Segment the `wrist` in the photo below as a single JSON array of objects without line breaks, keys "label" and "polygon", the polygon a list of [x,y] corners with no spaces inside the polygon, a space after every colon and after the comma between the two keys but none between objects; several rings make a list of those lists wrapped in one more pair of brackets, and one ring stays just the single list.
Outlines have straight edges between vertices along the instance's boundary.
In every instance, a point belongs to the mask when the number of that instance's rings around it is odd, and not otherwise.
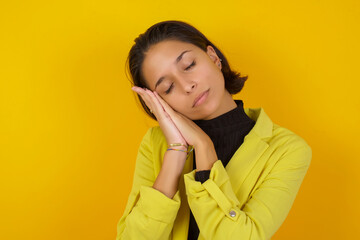
[{"label": "wrist", "polygon": [[187,159],[189,155],[193,150],[193,146],[187,145],[189,144],[175,143],[171,143],[173,144],[168,144],[167,152],[168,151],[172,151],[170,150],[174,151],[187,153],[186,154],[186,159]]},{"label": "wrist", "polygon": [[214,148],[214,146],[212,140],[209,138],[205,138],[199,141],[198,142],[195,146],[194,144],[194,148],[198,150],[202,149],[206,149],[210,147],[213,148]]},{"label": "wrist", "polygon": [[210,138],[210,142],[204,140],[201,144],[197,145],[196,152],[195,151],[196,157],[196,159],[197,171],[210,170],[215,162],[218,160],[217,157],[216,151],[212,142]]}]

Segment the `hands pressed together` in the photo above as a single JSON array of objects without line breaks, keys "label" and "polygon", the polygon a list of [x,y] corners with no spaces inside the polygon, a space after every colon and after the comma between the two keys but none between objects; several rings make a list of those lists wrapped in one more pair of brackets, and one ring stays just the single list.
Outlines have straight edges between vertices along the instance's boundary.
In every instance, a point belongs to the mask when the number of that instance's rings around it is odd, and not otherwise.
[{"label": "hands pressed together", "polygon": [[146,88],[145,88],[135,86],[131,88],[140,95],[148,107],[156,117],[168,143],[181,143],[194,146],[195,150],[198,147],[211,142],[211,140],[207,134],[198,126],[191,120],[187,117],[171,108],[162,98],[156,91],[152,91]]}]

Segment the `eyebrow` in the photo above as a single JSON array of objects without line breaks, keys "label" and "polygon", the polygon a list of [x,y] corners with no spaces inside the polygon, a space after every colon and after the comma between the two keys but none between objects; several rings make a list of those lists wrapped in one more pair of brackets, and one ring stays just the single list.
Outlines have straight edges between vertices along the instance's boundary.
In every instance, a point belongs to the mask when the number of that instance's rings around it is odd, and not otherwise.
[{"label": "eyebrow", "polygon": [[[176,59],[174,63],[176,64],[181,61],[182,58],[184,54],[191,51],[192,50],[186,50],[182,52]],[[163,81],[165,77],[166,76],[163,76],[159,78],[155,85],[155,91],[157,87],[157,86],[161,84]]]}]

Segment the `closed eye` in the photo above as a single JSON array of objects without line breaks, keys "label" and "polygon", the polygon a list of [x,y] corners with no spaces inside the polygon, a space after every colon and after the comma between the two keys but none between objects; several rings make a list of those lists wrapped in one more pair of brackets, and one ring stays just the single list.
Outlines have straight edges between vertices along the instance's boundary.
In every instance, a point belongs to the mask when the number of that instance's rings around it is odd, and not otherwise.
[{"label": "closed eye", "polygon": [[[185,70],[189,70],[191,68],[196,65],[195,59],[186,69],[185,67]],[[167,91],[165,91],[165,94],[169,94],[171,91],[173,87],[174,83],[173,82]]]},{"label": "closed eye", "polygon": [[195,60],[184,70],[187,70],[194,66],[196,64]]},{"label": "closed eye", "polygon": [[168,90],[164,92],[167,94],[169,94],[172,88],[173,88],[173,84],[175,83],[172,83]]}]

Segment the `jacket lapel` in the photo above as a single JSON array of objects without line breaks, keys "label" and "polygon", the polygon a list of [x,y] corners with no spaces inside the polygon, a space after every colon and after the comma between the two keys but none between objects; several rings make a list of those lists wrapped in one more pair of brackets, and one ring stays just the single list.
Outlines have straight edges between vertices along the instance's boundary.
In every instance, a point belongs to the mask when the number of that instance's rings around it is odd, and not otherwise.
[{"label": "jacket lapel", "polygon": [[[242,186],[250,170],[260,158],[269,145],[264,139],[272,136],[273,123],[262,108],[244,108],[245,113],[256,122],[251,131],[245,136],[243,144],[240,147],[235,153],[225,168],[228,174],[235,193],[237,193]],[[175,220],[173,228],[173,240],[182,240],[187,238],[187,236],[189,225],[190,211],[188,203],[184,181],[184,174],[193,171],[193,156],[194,152],[192,152],[186,162],[181,176],[179,182],[179,188],[181,199],[181,203],[177,218]],[[242,206],[247,199],[247,194],[241,195],[239,201]]]},{"label": "jacket lapel", "polygon": [[[269,145],[265,139],[272,136],[273,123],[272,122],[265,112],[263,108],[244,108],[245,113],[252,119],[256,121],[254,126],[249,133],[245,136],[243,144],[239,148],[235,153],[225,168],[227,172],[234,191],[236,193],[238,193],[243,186],[244,182],[254,166],[258,161],[265,151],[269,146]],[[237,194],[239,201],[241,207],[247,200],[248,194]]]}]

